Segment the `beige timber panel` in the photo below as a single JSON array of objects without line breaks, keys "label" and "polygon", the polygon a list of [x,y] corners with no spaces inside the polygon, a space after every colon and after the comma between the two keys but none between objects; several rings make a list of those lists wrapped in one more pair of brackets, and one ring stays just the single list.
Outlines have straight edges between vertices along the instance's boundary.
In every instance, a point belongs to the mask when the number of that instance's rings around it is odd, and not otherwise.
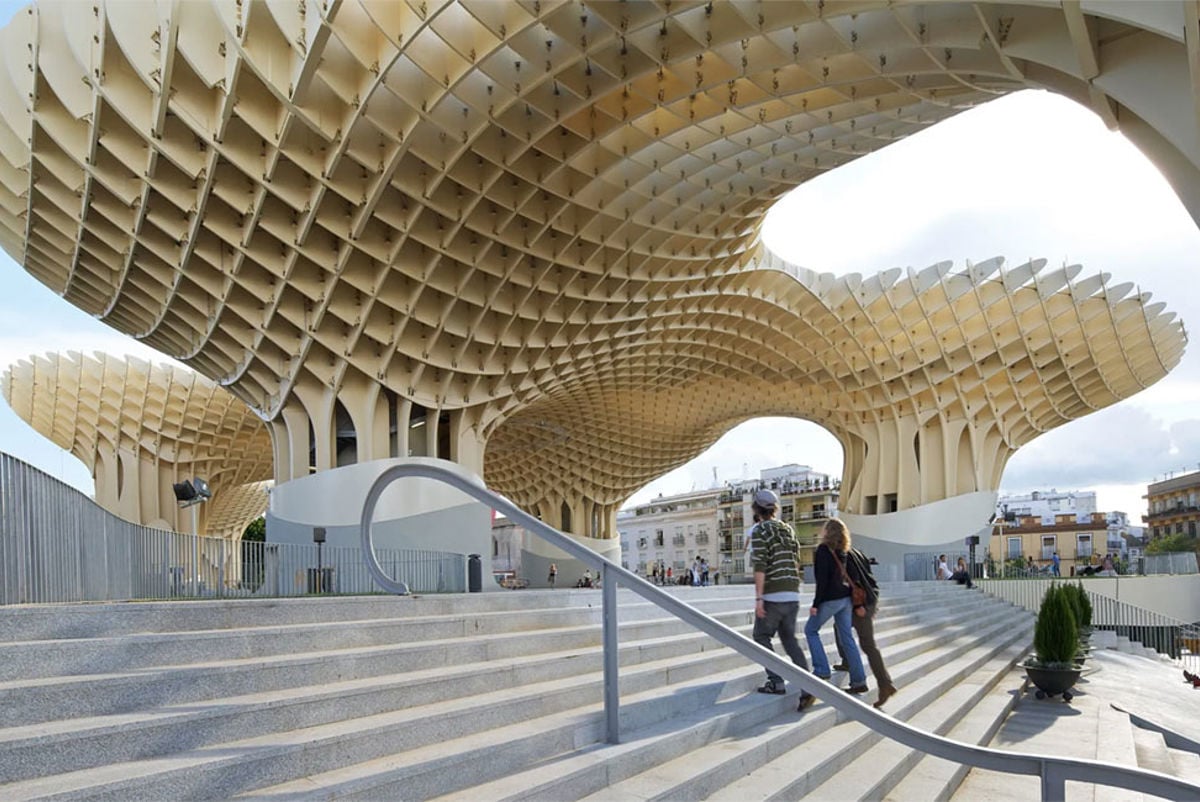
[{"label": "beige timber panel", "polygon": [[171,484],[200,475],[209,483],[214,499],[201,508],[201,533],[239,537],[249,521],[263,514],[267,503],[267,482],[273,473],[271,443],[264,425],[243,403],[208,379],[180,368],[146,362],[133,357],[116,358],[99,352],[93,357],[73,352],[32,357],[12,365],[0,377],[0,389],[15,413],[43,435],[81,460],[96,479],[96,502],[133,523],[148,525],[165,522],[178,531],[190,531],[191,513],[178,511]]},{"label": "beige timber panel", "polygon": [[[946,268],[835,280],[779,264],[758,242],[762,215],[788,189],[965,109],[1019,88],[1046,87],[1080,101],[1129,134],[1163,168],[1195,216],[1200,217],[1200,134],[1197,109],[1195,40],[1183,37],[1187,3],[1119,4],[812,2],[541,2],[360,0],[281,2],[215,2],[42,3],[20,14],[0,34],[0,243],[30,272],[72,303],[221,383],[273,423],[280,480],[307,473],[312,444],[318,471],[335,465],[338,402],[353,421],[360,454],[439,453],[441,413],[451,412],[449,453],[528,508],[598,509],[609,537],[614,507],[645,482],[690,459],[736,422],[765,413],[806,416],[834,430],[846,449],[846,507],[857,512],[893,493],[903,508],[994,485],[1010,452],[1035,434],[1137,391],[1178,362],[1183,330],[1162,308],[1069,270]],[[413,403],[429,410],[422,444],[382,417]],[[392,405],[365,389],[374,383],[396,395]]]}]

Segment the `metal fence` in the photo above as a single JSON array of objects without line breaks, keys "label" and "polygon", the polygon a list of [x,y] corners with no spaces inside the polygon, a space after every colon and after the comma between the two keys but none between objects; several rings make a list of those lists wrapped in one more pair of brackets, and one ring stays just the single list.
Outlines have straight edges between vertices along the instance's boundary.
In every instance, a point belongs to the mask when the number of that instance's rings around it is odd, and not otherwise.
[{"label": "metal fence", "polygon": [[[246,596],[293,596],[320,593],[365,593],[380,592],[365,566],[360,548],[242,542],[183,534],[137,526],[108,512],[74,488],[9,455],[0,453],[0,604]],[[416,592],[466,592],[467,572],[465,555],[429,551],[384,549],[377,552],[385,570]]]},{"label": "metal fence", "polygon": [[1155,574],[1193,574],[1200,573],[1195,552],[1183,552],[1181,553],[1171,553],[1147,555],[1140,558],[1141,562],[1140,572],[1148,575]]},{"label": "metal fence", "polygon": [[[1088,590],[1086,581],[1081,583],[1093,607],[1092,630],[1110,631],[1121,637],[1137,642],[1173,659],[1178,663],[1195,671],[1200,670],[1200,626],[1177,619]],[[993,579],[977,581],[985,592],[1035,613],[1039,611],[1047,589],[1056,582],[1071,582],[1069,579]]]}]

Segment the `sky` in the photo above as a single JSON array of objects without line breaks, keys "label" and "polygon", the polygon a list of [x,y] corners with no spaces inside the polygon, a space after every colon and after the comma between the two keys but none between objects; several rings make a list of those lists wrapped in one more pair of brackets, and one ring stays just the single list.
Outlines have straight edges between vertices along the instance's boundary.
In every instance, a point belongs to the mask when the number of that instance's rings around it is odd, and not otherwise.
[{"label": "sky", "polygon": [[[921,267],[951,259],[957,267],[1003,255],[1011,267],[1041,256],[1053,265],[1081,263],[1085,274],[1111,272],[1113,284],[1131,280],[1179,314],[1189,332],[1200,317],[1200,232],[1159,172],[1121,134],[1109,132],[1091,112],[1051,93],[1027,91],[997,99],[805,184],[780,201],[766,219],[762,235],[767,246],[791,262],[822,272],[869,274],[894,267]],[[1099,510],[1125,510],[1137,523],[1145,509],[1146,485],[1169,474],[1200,469],[1200,345],[1193,343],[1177,368],[1165,379],[1125,401],[1048,432],[1016,452],[1002,478],[1001,493],[1022,493],[1037,489],[1097,491]],[[628,503],[753,477],[763,468],[797,462],[840,477],[843,452],[834,437],[816,424],[795,419],[762,418],[735,427],[701,456],[644,487]],[[64,302],[0,251],[0,369],[32,354],[67,350],[98,351],[164,362],[170,360]],[[32,430],[0,402],[0,448],[91,494],[93,480],[80,462]],[[0,2],[0,22],[12,5]]]}]

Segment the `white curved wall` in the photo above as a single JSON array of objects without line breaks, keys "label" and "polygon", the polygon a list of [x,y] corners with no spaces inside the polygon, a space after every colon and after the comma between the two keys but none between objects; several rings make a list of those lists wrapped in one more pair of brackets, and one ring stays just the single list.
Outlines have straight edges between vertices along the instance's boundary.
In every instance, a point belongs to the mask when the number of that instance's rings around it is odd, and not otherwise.
[{"label": "white curved wall", "polygon": [[877,559],[883,568],[875,573],[884,579],[904,579],[904,554],[944,552],[950,554],[966,554],[965,538],[971,535],[980,536],[975,558],[981,560],[990,543],[991,527],[986,524],[994,513],[998,493],[994,491],[977,491],[891,513],[872,515],[861,515],[843,512],[838,515],[848,525],[855,546]]},{"label": "white curved wall", "polygon": [[[267,541],[274,543],[312,544],[312,527],[326,527],[326,545],[330,547],[360,547],[360,519],[368,492],[378,476],[393,465],[427,462],[450,468],[480,484],[479,478],[454,463],[428,458],[390,458],[340,467],[277,485],[271,492],[267,521]],[[482,556],[486,568],[491,559],[491,511],[489,507],[440,482],[420,477],[394,481],[382,494],[375,512],[372,534],[376,548],[421,549]],[[484,581],[484,589],[491,589],[493,582]]]}]

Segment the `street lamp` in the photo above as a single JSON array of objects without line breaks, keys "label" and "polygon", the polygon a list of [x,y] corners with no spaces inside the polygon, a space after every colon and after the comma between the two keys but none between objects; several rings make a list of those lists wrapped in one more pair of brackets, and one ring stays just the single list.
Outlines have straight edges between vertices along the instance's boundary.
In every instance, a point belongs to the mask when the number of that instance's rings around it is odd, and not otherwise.
[{"label": "street lamp", "polygon": [[198,509],[199,505],[210,499],[212,494],[207,482],[197,476],[191,481],[186,480],[173,484],[173,491],[180,509],[191,507],[192,511],[193,563],[197,594],[199,593],[200,571],[198,526]]}]

